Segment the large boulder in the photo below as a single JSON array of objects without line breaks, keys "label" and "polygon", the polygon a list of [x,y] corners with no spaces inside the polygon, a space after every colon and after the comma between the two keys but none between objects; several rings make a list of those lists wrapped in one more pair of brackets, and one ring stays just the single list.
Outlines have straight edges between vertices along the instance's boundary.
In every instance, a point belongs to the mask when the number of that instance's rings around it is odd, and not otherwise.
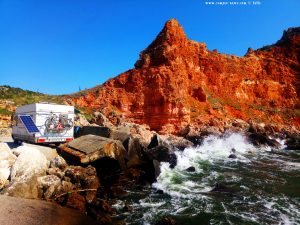
[{"label": "large boulder", "polygon": [[124,146],[128,154],[128,159],[127,166],[128,168],[141,166],[140,165],[143,163],[143,155],[144,149],[140,142],[138,138],[132,138],[130,137],[123,142],[123,146]]},{"label": "large boulder", "polygon": [[11,225],[63,225],[83,225],[87,224],[92,225],[98,224],[94,220],[82,213],[75,210],[60,206],[54,203],[33,199],[18,198],[0,195],[0,224]]},{"label": "large boulder", "polygon": [[55,148],[49,148],[49,146],[43,146],[41,145],[36,147],[36,148],[31,144],[23,142],[21,146],[12,149],[13,153],[17,156],[19,156],[23,151],[27,151],[28,148],[34,148],[41,152],[46,158],[47,160],[51,160],[57,156],[58,156],[57,152]]},{"label": "large boulder", "polygon": [[154,170],[154,173],[155,179],[159,176],[160,172],[160,163],[163,162],[167,162],[170,164],[170,168],[174,168],[176,166],[177,162],[177,158],[174,151],[175,149],[176,148],[169,143],[165,141],[157,134],[155,134],[152,138],[149,144],[145,150],[148,159],[152,161],[152,166]]},{"label": "large boulder", "polygon": [[48,175],[41,177],[37,178],[38,183],[39,187],[42,191],[43,193],[43,197],[46,199],[51,199],[55,194],[58,190],[59,186],[61,186],[61,179],[58,177],[54,175]]},{"label": "large boulder", "polygon": [[156,177],[156,171],[158,175],[160,173],[154,169],[159,168],[159,162],[157,167],[156,166],[152,157],[147,153],[148,151],[146,147],[142,144],[139,138],[129,137],[131,138],[129,138],[123,142],[123,144],[128,153],[127,170],[130,179],[137,181],[138,183],[147,184],[154,182]]},{"label": "large boulder", "polygon": [[145,125],[141,125],[133,123],[126,122],[122,122],[114,129],[112,129],[110,138],[117,140],[119,140],[122,142],[126,140],[126,139],[130,137],[134,138],[138,138],[141,144],[145,147],[149,144],[150,141],[152,136],[153,136],[153,132],[151,130],[150,132],[149,126]]},{"label": "large boulder", "polygon": [[7,145],[6,143],[0,143],[0,190],[6,186],[9,182],[8,179],[10,175],[11,168],[16,160],[17,157],[15,156]]},{"label": "large boulder", "polygon": [[37,149],[30,147],[26,146],[26,151],[22,151],[16,160],[12,168],[11,173],[11,181],[7,188],[4,190],[4,194],[17,197],[32,198],[38,198],[42,196],[39,190],[37,178],[46,175],[46,171],[49,165],[49,163],[44,155]]},{"label": "large boulder", "polygon": [[60,146],[61,154],[74,163],[84,164],[88,164],[97,160],[107,157],[117,160],[119,164],[121,169],[126,169],[125,160],[127,157],[127,153],[125,149],[120,141],[115,140],[94,135],[85,135],[73,140],[67,144]]},{"label": "large boulder", "polygon": [[155,160],[156,160],[159,162],[167,162],[170,164],[170,168],[174,168],[177,164],[177,158],[173,149],[168,148],[164,146],[161,145],[147,150],[147,153],[150,159]]},{"label": "large boulder", "polygon": [[188,147],[192,147],[194,145],[193,142],[190,141],[182,137],[177,136],[173,135],[161,135],[160,138],[162,141],[163,145],[167,145],[166,144],[172,148],[177,148],[175,149],[183,150]]},{"label": "large boulder", "polygon": [[152,162],[155,172],[155,177],[157,177],[160,173],[160,162],[168,162],[170,167],[170,168],[174,168],[177,164],[177,157],[175,153],[175,150],[182,150],[188,147],[194,146],[192,142],[182,137],[177,137],[173,135],[162,135],[154,134],[152,137],[150,142],[145,150],[145,152],[147,156]]},{"label": "large boulder", "polygon": [[151,139],[146,151],[150,159],[156,160],[159,162],[169,162],[171,169],[175,167],[177,163],[177,159],[175,154],[175,150],[179,149],[182,150],[188,147],[194,146],[192,142],[182,137],[177,137],[173,135],[161,135],[155,134]]},{"label": "large boulder", "polygon": [[131,137],[130,128],[125,126],[126,127],[118,127],[115,129],[111,130],[110,137],[112,139],[117,140],[123,142],[127,139]]}]

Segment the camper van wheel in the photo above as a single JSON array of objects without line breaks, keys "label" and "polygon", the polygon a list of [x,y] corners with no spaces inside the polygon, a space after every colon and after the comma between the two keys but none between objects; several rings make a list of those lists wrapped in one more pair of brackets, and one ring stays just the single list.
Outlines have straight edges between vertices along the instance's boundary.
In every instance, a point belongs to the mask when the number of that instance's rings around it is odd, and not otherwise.
[{"label": "camper van wheel", "polygon": [[12,135],[12,138],[14,142],[14,144],[22,144],[20,143],[22,142],[17,139]]},{"label": "camper van wheel", "polygon": [[17,138],[16,140],[15,138],[12,134],[11,136],[15,144],[17,142]]}]

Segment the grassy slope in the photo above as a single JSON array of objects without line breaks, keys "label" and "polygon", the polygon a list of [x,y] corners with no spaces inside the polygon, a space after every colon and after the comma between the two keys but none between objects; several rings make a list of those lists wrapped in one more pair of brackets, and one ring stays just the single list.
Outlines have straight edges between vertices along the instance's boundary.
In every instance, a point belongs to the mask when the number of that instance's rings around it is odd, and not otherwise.
[{"label": "grassy slope", "polygon": [[20,89],[22,88],[16,88],[5,85],[4,86],[0,86],[0,102],[2,103],[0,107],[0,115],[9,115],[13,113],[13,108],[23,105],[39,102],[47,102],[60,103],[64,102],[62,96],[49,95],[31,91]]}]

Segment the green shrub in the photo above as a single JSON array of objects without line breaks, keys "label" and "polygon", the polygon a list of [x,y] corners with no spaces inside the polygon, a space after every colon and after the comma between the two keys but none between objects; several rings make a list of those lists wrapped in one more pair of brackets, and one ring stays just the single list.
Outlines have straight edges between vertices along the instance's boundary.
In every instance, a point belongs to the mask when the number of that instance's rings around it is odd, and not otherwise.
[{"label": "green shrub", "polygon": [[14,102],[16,106],[24,105],[39,102],[46,102],[60,103],[64,102],[62,96],[49,95],[22,89],[18,88],[14,88],[6,85],[2,86],[0,86],[0,99],[6,100]]},{"label": "green shrub", "polygon": [[11,115],[14,113],[6,109],[0,108],[0,115]]}]

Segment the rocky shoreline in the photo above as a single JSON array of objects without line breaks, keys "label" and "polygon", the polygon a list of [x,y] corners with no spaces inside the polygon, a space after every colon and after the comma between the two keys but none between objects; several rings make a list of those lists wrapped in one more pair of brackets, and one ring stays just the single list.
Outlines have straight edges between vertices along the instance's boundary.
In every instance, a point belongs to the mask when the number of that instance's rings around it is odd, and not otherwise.
[{"label": "rocky shoreline", "polygon": [[[186,133],[181,136],[167,135],[161,135],[150,130],[147,126],[124,122],[120,122],[114,125],[100,113],[95,113],[94,121],[101,122],[101,126],[88,123],[82,115],[77,116],[77,125],[81,125],[77,139],[69,143],[60,145],[57,150],[59,155],[49,160],[35,148],[31,148],[21,145],[11,151],[5,143],[1,143],[1,170],[0,184],[1,194],[17,197],[39,199],[55,202],[63,206],[75,209],[87,214],[100,224],[124,224],[124,221],[115,221],[116,210],[111,206],[120,198],[126,195],[127,190],[151,185],[160,174],[160,162],[168,162],[171,168],[176,166],[177,160],[174,150],[182,150],[188,147],[200,145],[203,139],[209,135],[224,136],[232,132],[243,133],[254,146],[269,146],[276,149],[282,147],[278,140],[285,140],[286,149],[300,149],[300,135],[296,129],[286,128],[280,129],[275,126],[263,126],[263,124],[247,123],[243,121],[235,120],[228,126],[219,127],[217,123],[202,128],[188,127]],[[84,148],[88,149],[92,147],[96,146],[96,153],[90,155],[84,152]],[[171,219],[165,218],[157,224],[174,224]],[[129,203],[124,205],[122,210],[130,213],[131,207]],[[228,157],[235,158],[235,151],[228,153]],[[83,150],[79,151],[76,147],[78,143]],[[188,168],[191,172],[194,168]]]}]

